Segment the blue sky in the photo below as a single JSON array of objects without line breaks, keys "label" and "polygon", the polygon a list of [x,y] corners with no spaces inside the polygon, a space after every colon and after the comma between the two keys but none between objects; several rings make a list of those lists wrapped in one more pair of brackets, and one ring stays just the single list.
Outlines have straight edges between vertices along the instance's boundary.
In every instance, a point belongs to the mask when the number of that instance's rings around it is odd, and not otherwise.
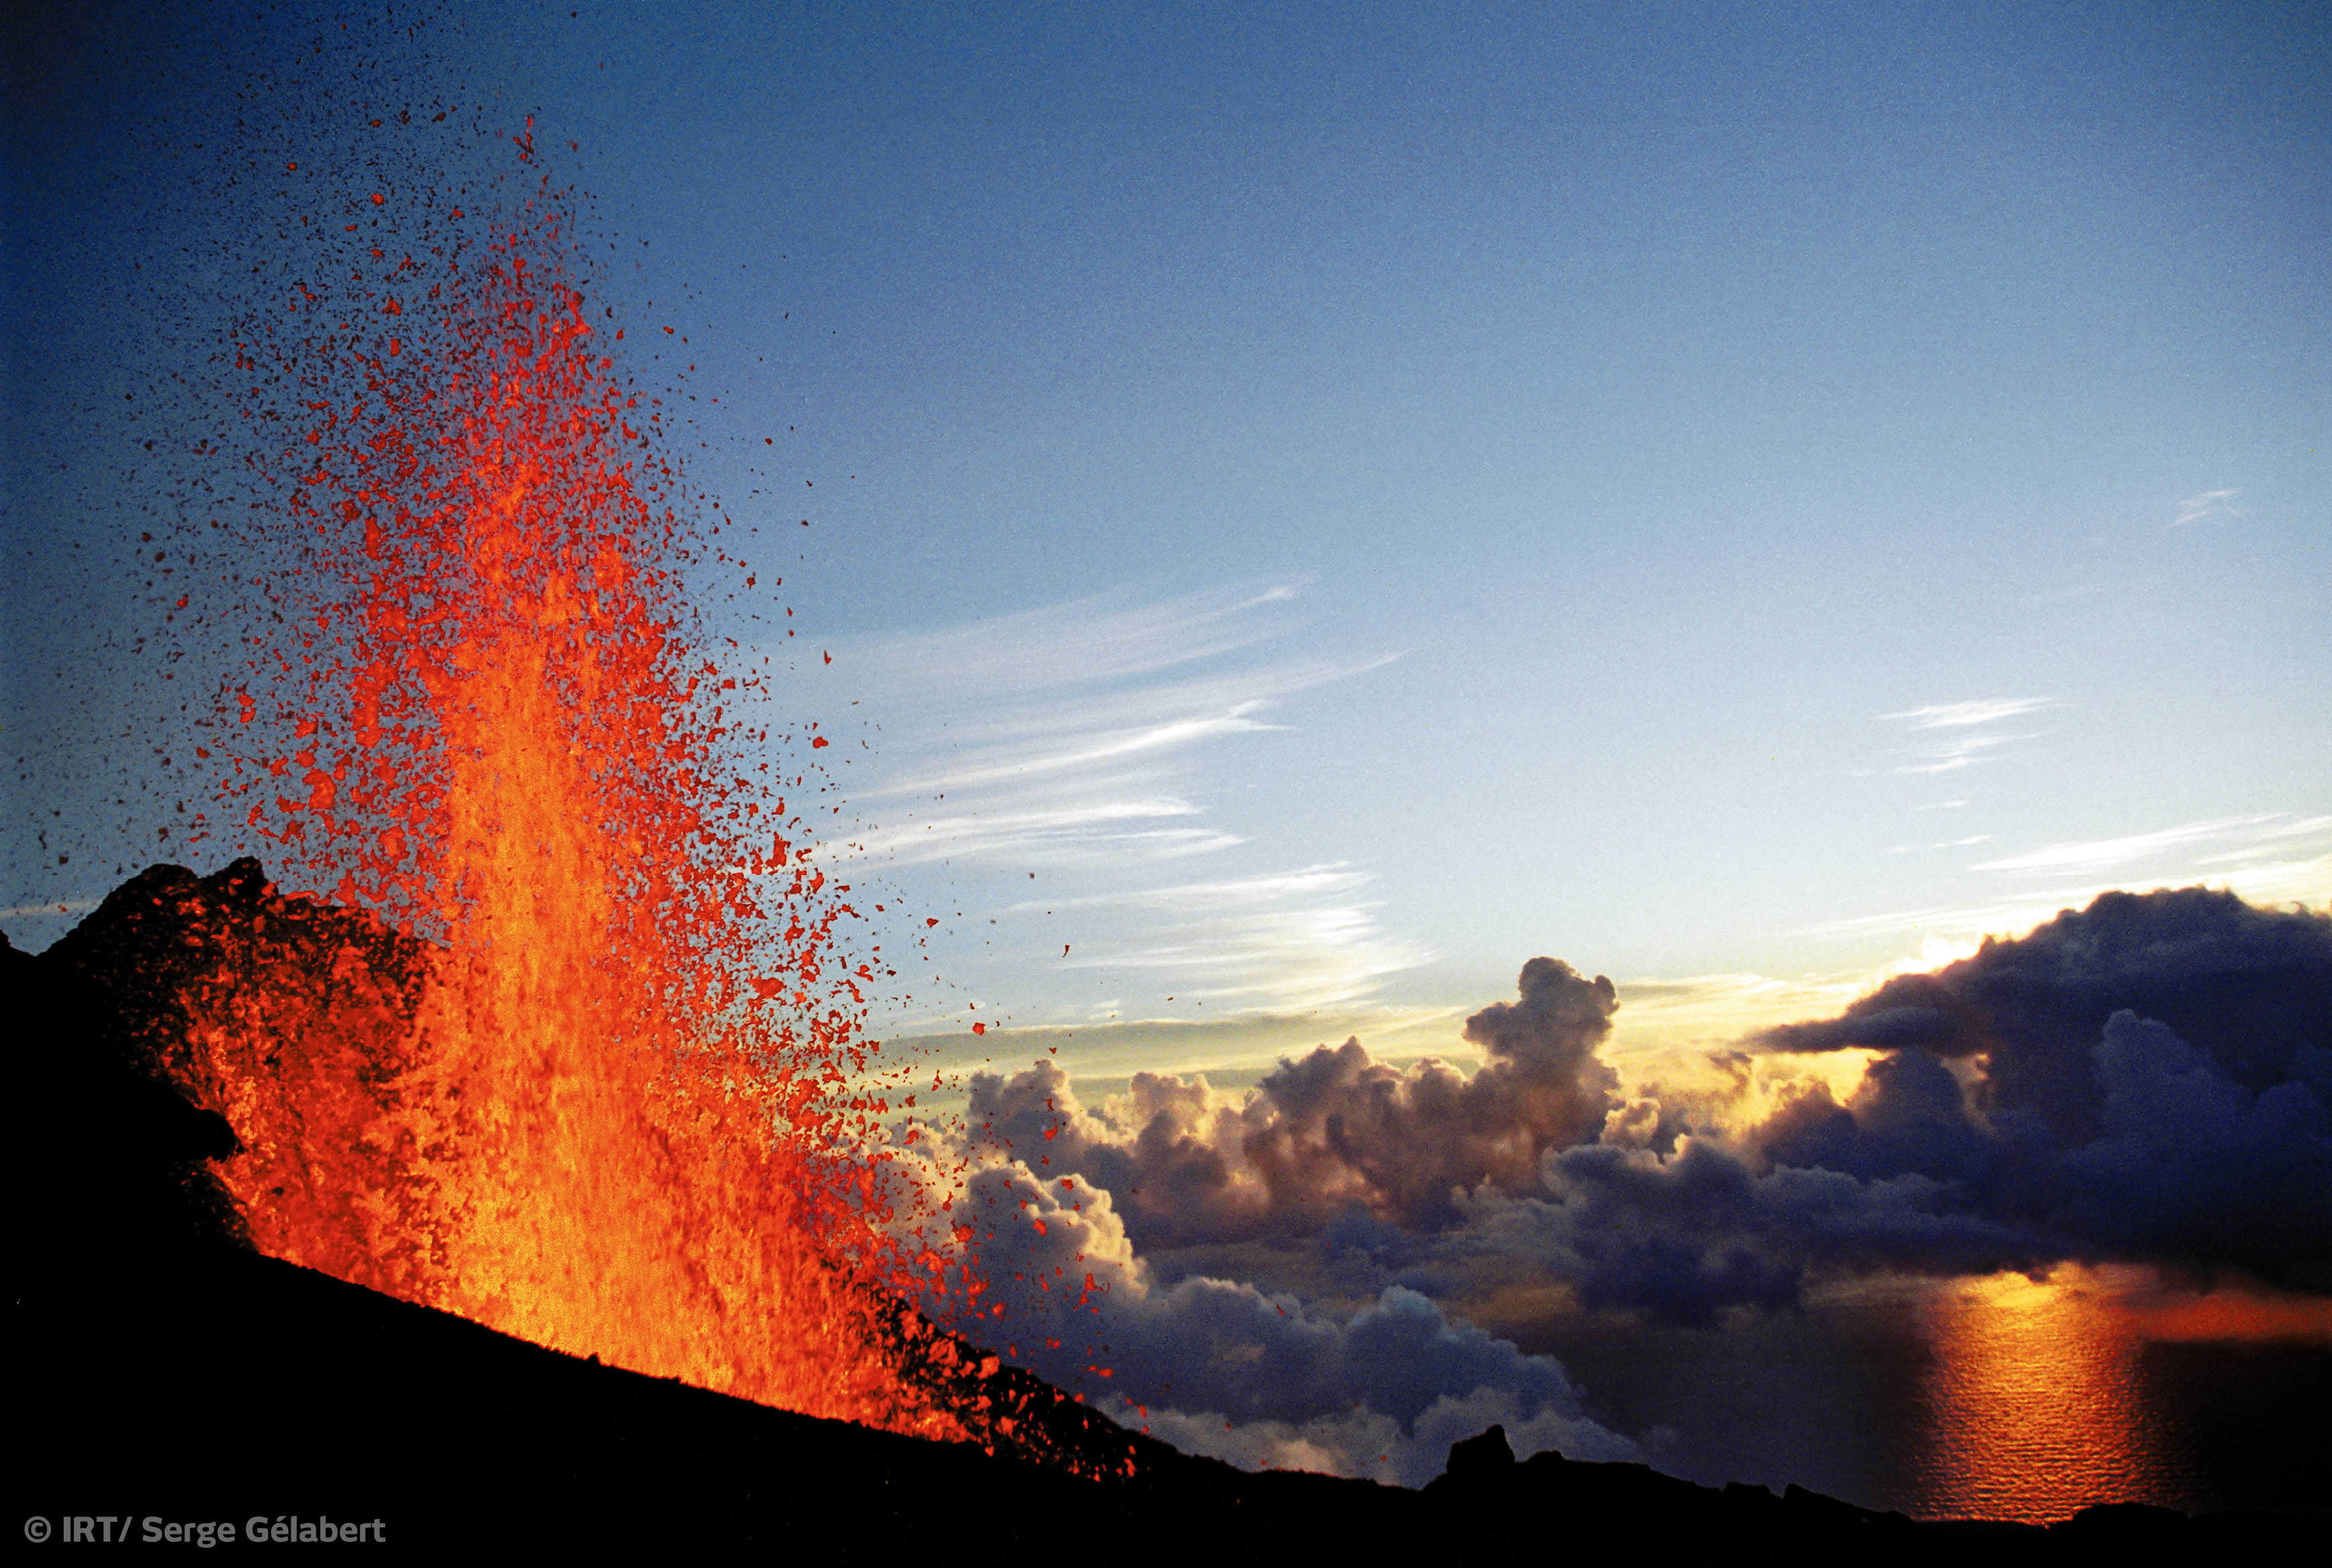
[{"label": "blue sky", "polygon": [[[693,470],[741,522],[771,531],[803,661],[784,700],[850,741],[828,855],[947,920],[937,987],[884,1026],[923,1033],[984,1018],[1076,1030],[1088,1070],[1254,1060],[1358,1028],[1396,1050],[1456,1047],[1450,1018],[1500,994],[1540,951],[1622,981],[1622,1020],[1715,1039],[2111,887],[2211,880],[2268,900],[2332,898],[2327,419],[2327,24],[2308,6],[1188,7],[645,7],[518,5],[429,20],[429,85],[528,113],[589,196],[604,288],[626,315],[686,332],[702,405]],[[69,438],[102,466],[131,433],[91,421],[136,343],[100,307],[125,262],[173,265],[165,193],[100,71],[10,128],[9,730],[38,736],[17,817],[81,786],[91,753],[44,671],[121,629],[133,610],[59,565],[73,538],[104,550],[136,482],[58,481],[36,456]],[[309,20],[205,40],[203,7],[169,8],[130,53],[152,62],[284,50]],[[114,880],[103,845],[61,870],[13,834],[11,908],[92,897]],[[200,125],[226,111],[198,70],[121,89]]]}]

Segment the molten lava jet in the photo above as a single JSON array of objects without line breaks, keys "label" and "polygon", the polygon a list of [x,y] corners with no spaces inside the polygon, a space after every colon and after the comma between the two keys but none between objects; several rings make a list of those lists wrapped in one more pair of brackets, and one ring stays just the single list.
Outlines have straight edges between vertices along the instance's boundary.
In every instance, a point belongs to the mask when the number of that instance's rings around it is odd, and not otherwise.
[{"label": "molten lava jet", "polygon": [[982,1423],[914,1368],[957,1359],[893,1287],[969,1283],[967,1262],[906,1238],[921,1185],[901,1178],[892,1101],[861,1031],[874,967],[838,956],[850,892],[811,866],[767,730],[745,717],[767,674],[724,669],[690,628],[679,572],[716,554],[661,445],[664,409],[618,372],[611,313],[593,311],[565,261],[562,207],[545,184],[508,226],[491,227],[435,195],[390,240],[350,222],[338,284],[303,283],[236,329],[234,395],[253,429],[292,432],[253,458],[260,521],[209,524],[235,541],[227,595],[254,625],[206,757],[233,835],[263,850],[287,890],[239,907],[190,904],[181,1037],[159,1045],[181,1086],[229,1119],[244,1149],[221,1172],[261,1250],[554,1347],[790,1409],[939,1437],[979,1436]]}]

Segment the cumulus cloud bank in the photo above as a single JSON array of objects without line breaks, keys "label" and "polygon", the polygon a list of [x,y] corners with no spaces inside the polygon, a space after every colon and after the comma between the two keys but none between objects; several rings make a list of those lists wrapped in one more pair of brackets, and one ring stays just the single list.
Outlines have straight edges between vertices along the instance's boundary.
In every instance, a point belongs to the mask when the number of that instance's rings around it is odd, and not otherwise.
[{"label": "cumulus cloud bank", "polygon": [[1931,974],[1898,976],[1835,1018],[1766,1031],[1765,1045],[1795,1051],[1860,1047],[1887,1051],[1846,1105],[1811,1090],[1762,1128],[1758,1144],[1770,1161],[1879,1179],[1913,1172],[1947,1182],[1964,1209],[2030,1229],[2069,1254],[2243,1268],[2280,1285],[2332,1294],[2332,917],[2254,909],[2232,894],[2196,888],[2145,894],[2107,894],[2015,941],[1990,941],[1974,955]]},{"label": "cumulus cloud bank", "polygon": [[[1286,1061],[1244,1095],[1158,1074],[1090,1108],[1055,1064],[975,1080],[964,1155],[976,1168],[954,1216],[978,1240],[998,1293],[968,1327],[1189,1448],[1236,1458],[1421,1481],[1439,1468],[1450,1440],[1498,1420],[1524,1445],[1600,1458],[1632,1452],[1629,1440],[1594,1422],[1560,1364],[1483,1333],[1453,1307],[1521,1282],[1557,1309],[1715,1326],[1727,1310],[1787,1307],[1817,1271],[1978,1273],[2076,1258],[2242,1270],[2288,1288],[2332,1294],[2332,916],[2254,909],[2229,894],[2114,894],[1936,971],[1893,978],[1834,1017],[1771,1028],[1731,1053],[1699,1100],[1622,1083],[1600,1056],[1620,999],[1610,981],[1544,957],[1524,967],[1515,999],[1476,1011],[1463,1031],[1486,1059],[1472,1073],[1430,1059],[1404,1068],[1373,1060],[1356,1039]],[[1760,1065],[1849,1047],[1878,1053],[1845,1098],[1811,1076],[1744,1115]]]},{"label": "cumulus cloud bank", "polygon": [[1341,1319],[1310,1310],[1290,1294],[1270,1295],[1252,1284],[1195,1276],[1161,1286],[1130,1243],[1109,1192],[1075,1177],[1037,1176],[1018,1159],[974,1172],[950,1219],[977,1240],[988,1286],[970,1303],[934,1300],[932,1309],[1062,1386],[1095,1390],[1111,1413],[1194,1450],[1249,1464],[1302,1468],[1419,1485],[1440,1471],[1451,1442],[1504,1420],[1522,1443],[1596,1458],[1638,1458],[1635,1445],[1585,1417],[1578,1391],[1554,1359],[1527,1354],[1467,1322],[1450,1318],[1423,1295],[1397,1287]]},{"label": "cumulus cloud bank", "polygon": [[1519,1001],[1488,1006],[1466,1019],[1464,1037],[1486,1050],[1488,1065],[1468,1076],[1431,1059],[1403,1070],[1373,1061],[1356,1038],[1282,1065],[1238,1100],[1171,1076],[1138,1075],[1126,1099],[1099,1114],[1078,1106],[1059,1067],[1043,1063],[1008,1080],[983,1075],[972,1082],[972,1120],[1006,1147],[1083,1174],[1114,1196],[1138,1244],[1145,1248],[1314,1235],[1354,1209],[1417,1231],[1443,1229],[1456,1219],[1456,1194],[1488,1182],[1515,1192],[1542,1190],[1542,1153],[1596,1138],[1617,1102],[1618,1075],[1595,1054],[1610,1033],[1617,990],[1606,977],[1587,980],[1563,961],[1539,957],[1522,971]]}]

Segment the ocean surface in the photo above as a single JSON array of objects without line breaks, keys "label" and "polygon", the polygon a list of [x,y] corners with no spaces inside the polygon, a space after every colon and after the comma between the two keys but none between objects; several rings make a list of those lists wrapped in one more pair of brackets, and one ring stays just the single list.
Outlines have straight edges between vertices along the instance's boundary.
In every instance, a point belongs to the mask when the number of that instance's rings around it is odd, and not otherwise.
[{"label": "ocean surface", "polygon": [[1705,1483],[1797,1484],[1861,1505],[1924,1517],[2055,1521],[2096,1503],[2144,1502],[2194,1513],[2251,1507],[2332,1513],[2322,1422],[2332,1407],[2332,1304],[2257,1292],[2180,1290],[2144,1270],[2062,1269],[2044,1283],[2012,1275],[1959,1280],[1889,1279],[1841,1282],[1810,1293],[1802,1314],[1743,1318],[1716,1330],[1582,1329],[1526,1346],[1559,1354],[1604,1420],[1640,1438],[1658,1468]]}]

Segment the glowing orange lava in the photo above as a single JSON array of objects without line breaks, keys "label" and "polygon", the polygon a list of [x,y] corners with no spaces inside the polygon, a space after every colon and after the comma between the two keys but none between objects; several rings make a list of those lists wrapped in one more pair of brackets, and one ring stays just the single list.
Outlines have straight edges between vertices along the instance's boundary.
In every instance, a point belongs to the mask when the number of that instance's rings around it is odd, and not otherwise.
[{"label": "glowing orange lava", "polygon": [[901,1369],[917,1329],[883,1288],[944,1267],[896,1241],[912,1184],[893,1180],[889,1098],[868,1085],[863,988],[874,970],[836,956],[849,892],[809,867],[779,777],[740,759],[779,755],[738,712],[756,679],[726,671],[691,642],[676,577],[693,543],[676,470],[657,454],[660,408],[616,374],[613,337],[563,268],[559,207],[544,191],[510,230],[492,234],[442,199],[403,244],[367,244],[343,285],[300,287],[234,346],[255,401],[290,420],[286,456],[256,464],[274,490],[263,594],[282,625],[253,638],[218,751],[222,798],[282,878],[361,916],[273,897],[186,997],[196,1028],[176,1063],[182,1080],[230,1118],[248,1151],[223,1171],[261,1249],[553,1346],[792,1409],[944,1437],[963,1429]]}]

